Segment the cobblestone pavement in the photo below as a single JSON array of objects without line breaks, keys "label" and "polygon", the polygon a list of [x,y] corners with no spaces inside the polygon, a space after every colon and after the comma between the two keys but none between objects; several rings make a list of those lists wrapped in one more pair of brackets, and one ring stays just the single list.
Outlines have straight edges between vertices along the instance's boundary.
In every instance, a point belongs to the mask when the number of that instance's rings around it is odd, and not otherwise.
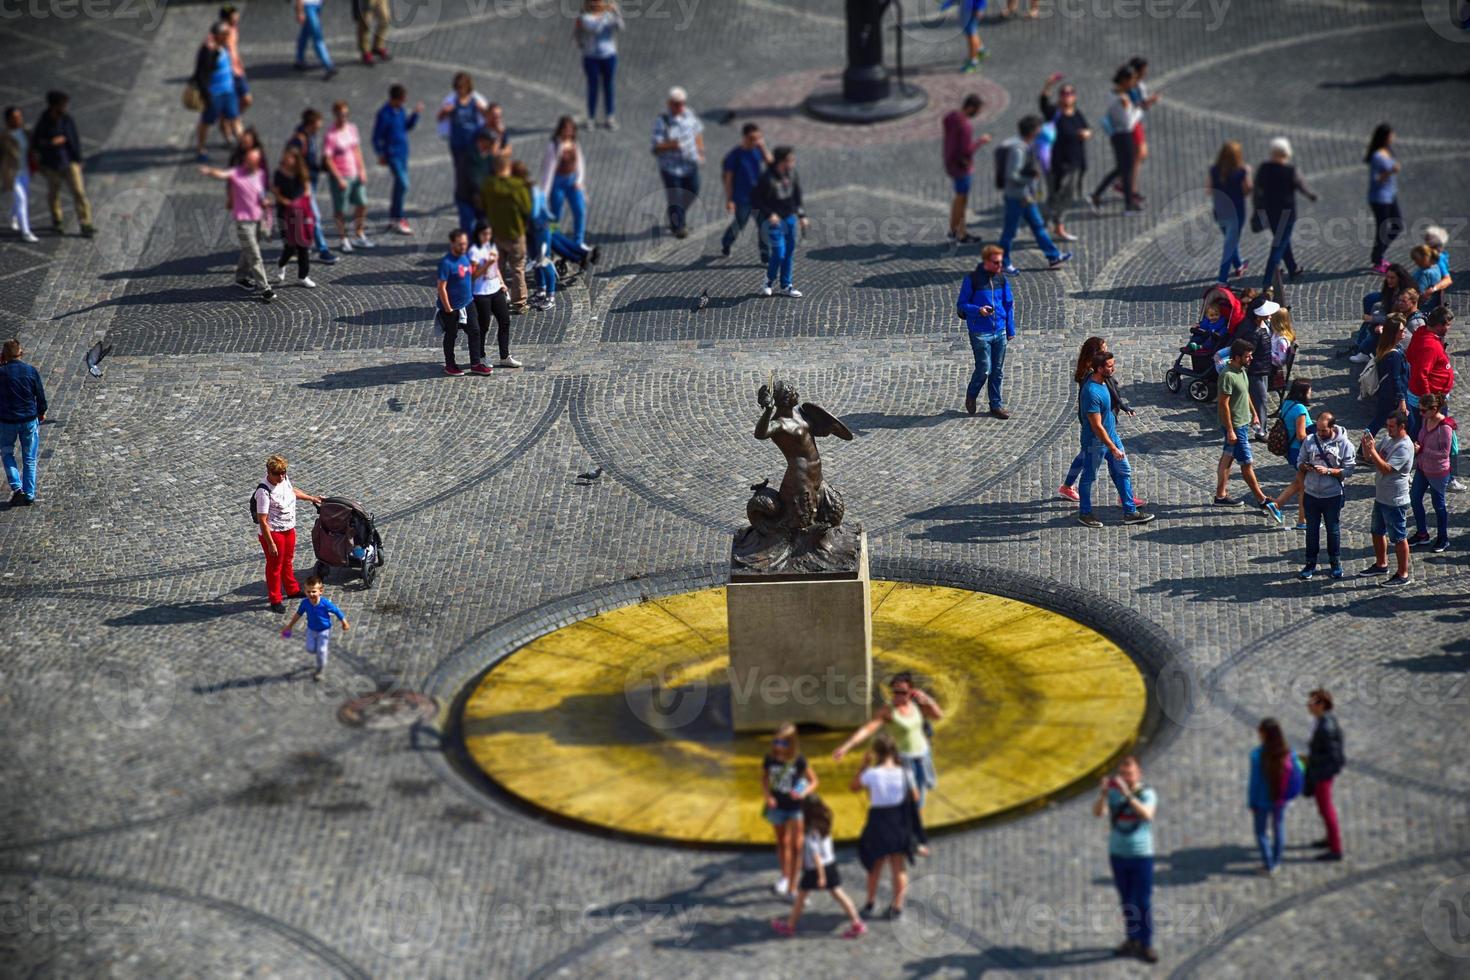
[{"label": "cobblestone pavement", "polygon": [[[1398,126],[1403,207],[1415,232],[1432,220],[1450,227],[1456,278],[1470,281],[1470,118],[1464,114],[1466,37],[1427,22],[1420,5],[1354,0],[1042,4],[1043,17],[986,24],[988,128],[1007,136],[1049,71],[1067,70],[1096,116],[1112,66],[1142,52],[1165,99],[1150,115],[1145,215],[1078,213],[1076,261],[1052,274],[1025,235],[1016,252],[1021,333],[1006,363],[1010,422],[964,416],[960,404],[971,358],[950,303],[975,254],[951,257],[942,243],[949,195],[933,126],[871,138],[804,127],[772,79],[831,79],[843,63],[840,5],[793,0],[629,4],[619,79],[621,131],[586,133],[592,237],[605,251],[594,278],[564,290],[554,314],[515,319],[515,349],[528,368],[486,379],[439,377],[428,320],[430,272],[450,222],[448,157],[427,123],[415,135],[410,215],[419,233],[312,272],[322,287],[256,306],[228,283],[235,252],[218,187],[195,174],[179,89],[210,17],[209,5],[66,5],[56,0],[0,22],[0,98],[36,111],[47,87],[73,93],[101,235],[24,245],[0,228],[0,318],[24,339],[51,392],[37,508],[0,512],[0,586],[7,642],[0,699],[0,960],[7,975],[224,976],[1121,976],[1145,969],[1108,955],[1119,935],[1104,836],[1085,792],[1020,818],[943,837],[915,875],[909,915],[853,945],[837,940],[835,909],[818,900],[796,943],[772,939],[769,855],[664,848],[603,838],[547,822],[474,784],[435,745],[434,730],[365,733],[338,724],[336,707],[360,692],[398,684],[452,700],[458,682],[518,639],[612,604],[714,582],[749,483],[774,472],[773,455],[748,439],[755,387],[775,368],[851,423],[860,440],[831,450],[828,463],[884,574],[1037,595],[1129,634],[1165,710],[1144,764],[1159,795],[1159,969],[1183,976],[1321,975],[1327,962],[1355,975],[1470,976],[1470,771],[1464,759],[1470,626],[1463,496],[1455,495],[1451,550],[1416,562],[1413,586],[1388,595],[1370,579],[1298,583],[1299,539],[1208,505],[1217,447],[1211,414],[1164,390],[1162,378],[1217,260],[1218,241],[1199,187],[1222,139],[1240,138],[1253,162],[1283,133],[1322,202],[1305,207],[1296,247],[1308,271],[1290,292],[1316,397],[1356,427],[1367,419],[1337,351],[1367,288],[1361,150],[1380,117]],[[348,97],[365,132],[389,80],[433,105],[461,66],[505,109],[521,157],[535,166],[553,118],[580,110],[583,85],[564,2],[425,0],[398,33],[390,66],[357,65],[346,3],[328,0],[325,16],[338,79],[293,73],[294,26],[288,5],[248,4],[242,46],[257,101],[248,115],[275,154],[304,103]],[[721,259],[717,197],[708,194],[685,241],[657,234],[663,203],[645,140],[664,91],[685,84],[717,160],[748,113],[796,139],[813,225],[796,258],[802,301],[755,297],[761,276],[749,235]],[[244,501],[271,451],[285,451],[303,489],[360,496],[380,517],[389,560],[377,586],[331,585],[354,624],[318,687],[266,608]],[[1319,865],[1298,845],[1275,878],[1255,876],[1243,771],[1259,717],[1277,714],[1298,748],[1309,732],[1303,693],[1320,683],[1336,690],[1351,763],[1337,786],[1348,859]],[[1140,490],[1161,518],[1148,528],[1083,530],[1054,491],[1075,449],[1070,360],[1088,333],[1108,336],[1137,414],[1122,425]],[[916,80],[953,99],[963,42],[928,0],[908,4],[903,48]],[[1353,568],[1368,556],[1369,492],[1361,476],[1350,488],[1344,549]],[[976,233],[997,234],[988,156],[976,180]],[[84,377],[81,353],[101,336],[116,346],[101,381]],[[1294,846],[1319,836],[1317,814],[1298,802],[1286,822]],[[386,209],[385,171],[371,169],[373,215]],[[1288,468],[1268,457],[1264,482],[1281,487]],[[1248,235],[1244,252],[1259,269],[1267,243]],[[573,476],[597,462],[608,474],[588,487]]]}]

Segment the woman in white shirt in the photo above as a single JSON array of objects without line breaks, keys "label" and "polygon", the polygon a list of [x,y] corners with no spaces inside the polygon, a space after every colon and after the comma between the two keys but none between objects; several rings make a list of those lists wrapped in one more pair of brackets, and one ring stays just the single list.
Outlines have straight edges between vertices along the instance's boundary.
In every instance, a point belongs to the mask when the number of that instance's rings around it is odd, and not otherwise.
[{"label": "woman in white shirt", "polygon": [[547,145],[543,158],[539,183],[546,196],[548,209],[553,222],[559,223],[564,203],[571,207],[573,230],[572,238],[579,247],[585,245],[586,204],[584,159],[577,137],[577,125],[569,115],[559,119]]},{"label": "woman in white shirt", "polygon": [[911,770],[901,762],[894,739],[885,732],[876,736],[860,770],[849,785],[853,791],[867,790],[870,805],[866,822],[859,841],[859,858],[867,872],[866,901],[860,912],[863,918],[871,917],[882,872],[885,865],[890,869],[893,885],[893,899],[885,917],[892,919],[901,916],[907,885],[906,861],[911,861],[915,850],[913,827],[918,791],[913,782]]},{"label": "woman in white shirt", "polygon": [[1121,180],[1125,199],[1125,211],[1142,211],[1142,199],[1134,187],[1135,159],[1137,151],[1133,130],[1141,123],[1142,111],[1133,101],[1129,93],[1134,84],[1135,75],[1131,67],[1123,66],[1118,69],[1113,79],[1113,90],[1104,119],[1104,129],[1109,133],[1115,161],[1115,167],[1105,175],[1089,199],[1094,211],[1100,206],[1102,193],[1116,180]]},{"label": "woman in white shirt", "polygon": [[510,316],[508,293],[498,270],[499,254],[493,240],[490,227],[482,221],[475,225],[468,253],[472,266],[472,294],[482,334],[482,348],[487,337],[492,316],[497,324],[497,343],[500,357],[495,366],[503,368],[519,368],[523,364],[511,356],[509,350],[509,334]]},{"label": "woman in white shirt", "polygon": [[615,76],[617,64],[617,46],[616,33],[625,27],[623,18],[615,3],[610,0],[585,0],[583,12],[574,23],[573,41],[581,46],[587,83],[587,114],[586,125],[590,128],[596,125],[597,95],[600,82],[603,93],[606,113],[605,126],[612,131],[618,128],[615,113]]}]

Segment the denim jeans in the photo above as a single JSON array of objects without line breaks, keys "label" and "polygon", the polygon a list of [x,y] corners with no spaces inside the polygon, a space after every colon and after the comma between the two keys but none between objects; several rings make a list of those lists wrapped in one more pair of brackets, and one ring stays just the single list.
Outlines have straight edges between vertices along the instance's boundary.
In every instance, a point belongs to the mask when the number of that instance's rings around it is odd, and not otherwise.
[{"label": "denim jeans", "polygon": [[311,189],[310,200],[312,213],[314,221],[314,246],[321,255],[326,256],[330,253],[317,200],[316,187],[317,180],[313,178],[311,182]]},{"label": "denim jeans", "polygon": [[1086,454],[1086,450],[1080,450],[1074,458],[1067,471],[1064,481],[1064,486],[1073,486],[1080,477],[1085,464]]},{"label": "denim jeans", "polygon": [[1153,856],[1129,857],[1110,855],[1110,863],[1115,885],[1119,895],[1125,922],[1126,937],[1144,947],[1152,947],[1153,923],[1151,909],[1151,897],[1154,873],[1154,860]]},{"label": "denim jeans", "polygon": [[1079,514],[1090,514],[1092,510],[1092,490],[1100,463],[1105,457],[1109,475],[1117,490],[1125,513],[1130,514],[1137,512],[1131,482],[1131,464],[1127,459],[1117,460],[1102,442],[1094,441],[1084,449],[1084,463],[1078,486]]},{"label": "denim jeans", "polygon": [[767,247],[769,256],[767,263],[767,282],[774,284],[779,273],[780,285],[784,288],[793,285],[793,266],[799,221],[797,215],[791,214],[774,226],[767,221],[762,221],[760,227],[761,236]]},{"label": "denim jeans", "polygon": [[307,43],[310,41],[322,66],[329,70],[333,67],[325,42],[320,19],[321,5],[303,5],[304,18],[298,33],[295,60],[297,64],[304,64]]},{"label": "denim jeans", "polygon": [[583,57],[583,66],[587,81],[587,95],[588,119],[596,118],[598,86],[600,81],[607,116],[612,117],[615,113],[615,76],[617,64],[617,55],[605,58]]},{"label": "denim jeans", "polygon": [[[9,487],[12,491],[19,490],[34,499],[36,492],[39,423],[38,418],[24,422],[14,423],[0,422],[0,458],[3,462]],[[18,468],[14,450],[17,439],[20,443],[21,455],[20,468]]]},{"label": "denim jeans", "polygon": [[1448,473],[1440,477],[1428,478],[1416,467],[1411,484],[1411,505],[1418,533],[1426,533],[1427,528],[1426,515],[1423,499],[1426,490],[1429,492],[1436,519],[1436,541],[1446,541],[1448,537],[1448,513],[1446,501],[1446,494],[1451,477]]},{"label": "denim jeans", "polygon": [[975,362],[975,367],[967,388],[967,400],[976,400],[982,387],[987,387],[990,408],[994,410],[1003,407],[1001,388],[1007,337],[1004,330],[997,330],[990,333],[968,333]]},{"label": "denim jeans", "polygon": [[1006,264],[1011,264],[1010,249],[1018,230],[1020,220],[1024,218],[1033,233],[1041,250],[1048,260],[1053,261],[1057,259],[1060,253],[1047,231],[1039,206],[1033,202],[1025,202],[1007,197],[1004,201],[1004,223],[999,245],[1004,251]]},{"label": "denim jeans", "polygon": [[1325,524],[1329,559],[1335,568],[1340,562],[1340,517],[1345,499],[1341,493],[1330,497],[1319,497],[1303,492],[1301,499],[1307,525],[1306,534],[1306,565],[1311,568],[1316,565],[1319,553],[1321,528]]},{"label": "denim jeans", "polygon": [[696,167],[687,174],[674,174],[661,169],[660,174],[666,193],[668,222],[670,229],[677,232],[684,229],[686,220],[686,210],[698,198],[700,187],[699,171]]},{"label": "denim jeans", "polygon": [[[1264,866],[1272,870],[1280,864],[1284,846],[1284,816],[1285,804],[1278,804],[1269,810],[1252,808],[1254,832]],[[1268,820],[1270,825],[1270,840],[1268,844],[1267,830]]]},{"label": "denim jeans", "polygon": [[548,199],[548,208],[554,221],[559,223],[564,202],[571,208],[573,225],[573,239],[579,244],[585,243],[586,206],[584,193],[576,184],[576,174],[555,176]]},{"label": "denim jeans", "polygon": [[[736,202],[734,216],[731,223],[723,234],[721,241],[722,248],[727,250],[731,248],[751,217],[754,209],[750,203],[742,203]],[[769,249],[767,243],[758,226],[756,230],[760,257],[762,264],[767,264],[769,260]]]},{"label": "denim jeans", "polygon": [[1402,214],[1397,199],[1383,204],[1369,201],[1376,230],[1369,264],[1377,265],[1381,262],[1388,247],[1403,232],[1404,226]]},{"label": "denim jeans", "polygon": [[404,219],[404,200],[409,187],[409,181],[408,162],[406,158],[387,157],[387,163],[392,176],[392,185],[389,215],[395,221]]},{"label": "denim jeans", "polygon": [[1291,239],[1295,221],[1294,213],[1288,212],[1279,217],[1279,224],[1273,224],[1273,241],[1264,272],[1262,289],[1268,288],[1273,285],[1275,273],[1280,263],[1284,260],[1288,274],[1294,274],[1299,269],[1292,250]]},{"label": "denim jeans", "polygon": [[1228,281],[1230,272],[1240,267],[1242,263],[1238,248],[1241,236],[1241,221],[1237,219],[1223,221],[1217,220],[1217,225],[1221,230],[1224,237],[1222,257],[1218,270],[1217,281],[1223,283]]}]

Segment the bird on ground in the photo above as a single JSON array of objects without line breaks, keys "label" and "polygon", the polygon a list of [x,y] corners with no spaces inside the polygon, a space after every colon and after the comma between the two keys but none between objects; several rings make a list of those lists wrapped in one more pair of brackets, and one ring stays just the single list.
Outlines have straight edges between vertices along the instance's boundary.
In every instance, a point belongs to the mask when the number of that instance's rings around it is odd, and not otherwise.
[{"label": "bird on ground", "polygon": [[710,297],[707,289],[703,289],[692,311],[696,313],[703,311],[708,307],[710,301]]},{"label": "bird on ground", "polygon": [[100,363],[114,350],[112,345],[104,345],[100,340],[89,349],[85,356],[84,362],[89,373],[96,378],[101,378],[103,374]]},{"label": "bird on ground", "polygon": [[604,468],[600,465],[591,471],[578,474],[577,479],[586,483],[590,483],[599,479],[604,472]]}]

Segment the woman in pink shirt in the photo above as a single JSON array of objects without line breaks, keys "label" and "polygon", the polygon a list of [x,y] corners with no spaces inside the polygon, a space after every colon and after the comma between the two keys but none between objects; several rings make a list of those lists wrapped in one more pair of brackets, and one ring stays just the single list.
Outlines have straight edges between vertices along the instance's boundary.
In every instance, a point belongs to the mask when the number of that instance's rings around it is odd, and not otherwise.
[{"label": "woman in pink shirt", "polygon": [[[365,235],[366,209],[365,171],[357,126],[349,121],[349,106],[344,100],[333,103],[334,122],[323,137],[323,164],[329,176],[329,185],[337,230],[341,239],[341,251],[351,252],[356,248],[372,248],[375,244]],[[348,205],[353,208],[354,238],[347,238],[346,213]]]},{"label": "woman in pink shirt", "polygon": [[[1429,544],[1429,550],[1436,553],[1445,551],[1448,546],[1448,517],[1446,494],[1453,470],[1451,456],[1457,425],[1454,419],[1444,415],[1445,396],[1436,392],[1419,396],[1418,412],[1421,416],[1421,424],[1415,444],[1416,452],[1410,498],[1417,532],[1407,540],[1410,546]],[[1436,516],[1437,534],[1432,542],[1428,533],[1423,497],[1429,491]]]},{"label": "woman in pink shirt", "polygon": [[270,212],[265,206],[267,187],[261,149],[255,148],[245,153],[239,165],[229,170],[201,167],[201,174],[227,182],[227,204],[235,223],[240,250],[235,277],[237,286],[247,291],[259,290],[260,301],[268,303],[274,298],[259,246],[261,230]]}]

